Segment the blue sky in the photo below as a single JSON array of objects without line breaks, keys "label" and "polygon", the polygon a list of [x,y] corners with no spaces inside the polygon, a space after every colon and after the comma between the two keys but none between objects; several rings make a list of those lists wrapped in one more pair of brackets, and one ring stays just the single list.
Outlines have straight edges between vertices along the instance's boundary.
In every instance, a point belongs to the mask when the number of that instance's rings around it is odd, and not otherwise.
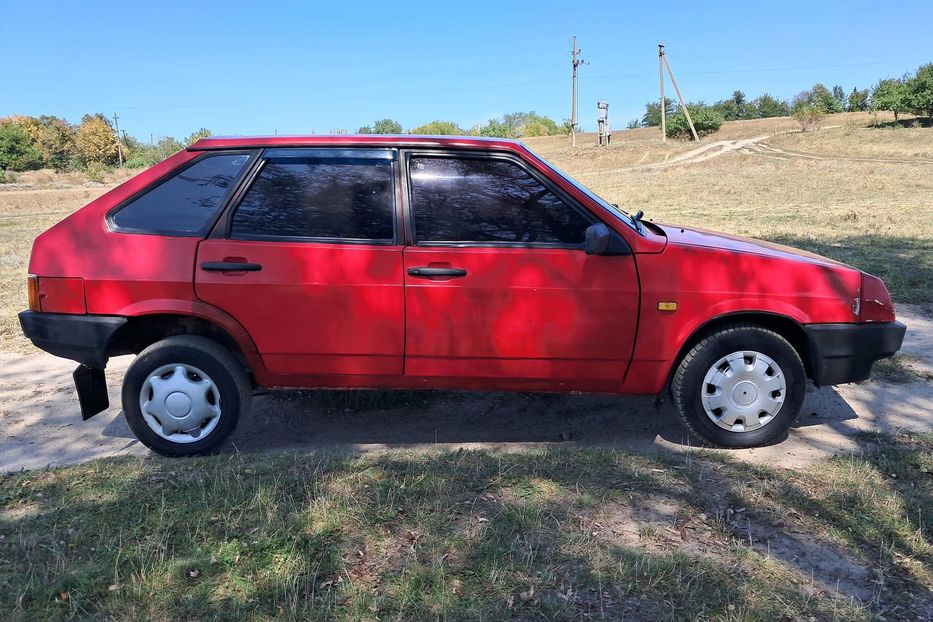
[{"label": "blue sky", "polygon": [[712,102],[741,88],[751,99],[765,91],[786,99],[817,81],[846,88],[869,86],[881,77],[897,76],[933,59],[933,8],[928,1],[887,4],[875,2],[675,2],[659,3],[495,1],[313,2],[166,1],[150,2],[60,2],[0,0],[0,114],[54,114],[76,122],[84,112],[119,113],[121,127],[142,139],[170,135],[180,138],[203,126],[217,134],[324,133],[339,129],[353,130],[378,118],[392,117],[408,128],[437,118],[453,120],[466,128],[505,112],[533,110],[559,120],[570,116],[570,37],[575,34],[587,65],[580,68],[580,123],[585,128],[594,128],[598,99],[609,101],[611,126],[619,129],[642,113],[645,102],[658,96],[656,43],[663,42],[686,99]]}]

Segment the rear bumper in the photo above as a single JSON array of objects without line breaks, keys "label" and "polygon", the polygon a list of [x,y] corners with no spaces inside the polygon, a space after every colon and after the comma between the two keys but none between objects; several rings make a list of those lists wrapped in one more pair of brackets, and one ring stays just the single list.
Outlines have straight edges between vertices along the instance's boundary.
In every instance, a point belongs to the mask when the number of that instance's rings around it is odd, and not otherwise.
[{"label": "rear bumper", "polygon": [[900,349],[906,332],[906,326],[899,322],[871,324],[816,324],[804,326],[809,342],[809,362],[814,383],[818,386],[840,384],[865,380],[870,376],[872,366],[875,361],[892,356]]},{"label": "rear bumper", "polygon": [[73,360],[90,367],[104,369],[108,359],[108,345],[112,336],[116,330],[126,323],[126,318],[113,316],[79,315],[23,311],[18,315],[24,335],[37,347],[56,356]]}]

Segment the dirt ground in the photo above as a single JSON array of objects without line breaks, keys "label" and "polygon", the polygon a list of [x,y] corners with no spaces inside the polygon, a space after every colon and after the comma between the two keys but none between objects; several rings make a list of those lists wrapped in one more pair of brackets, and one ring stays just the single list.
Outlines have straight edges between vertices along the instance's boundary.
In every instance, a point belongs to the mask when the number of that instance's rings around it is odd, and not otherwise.
[{"label": "dirt ground", "polygon": [[[255,396],[250,414],[241,422],[223,451],[256,452],[287,449],[307,451],[325,448],[358,452],[404,449],[425,451],[464,448],[494,448],[507,451],[554,445],[579,447],[610,446],[638,451],[684,452],[691,444],[667,403],[656,411],[651,398],[463,392],[319,391],[287,391]],[[0,419],[5,423],[0,445],[0,469],[6,472],[78,463],[104,456],[149,454],[132,435],[119,408],[120,382],[131,357],[115,358],[107,371],[112,408],[86,422],[82,422],[71,378],[74,363],[42,353],[28,354],[0,353]],[[908,370],[886,380],[885,373],[866,383],[810,389],[800,419],[785,441],[769,447],[730,452],[734,457],[751,462],[792,467],[810,464],[833,455],[860,451],[858,431],[933,431],[933,313],[927,307],[900,305],[898,317],[909,326],[902,354]]]}]

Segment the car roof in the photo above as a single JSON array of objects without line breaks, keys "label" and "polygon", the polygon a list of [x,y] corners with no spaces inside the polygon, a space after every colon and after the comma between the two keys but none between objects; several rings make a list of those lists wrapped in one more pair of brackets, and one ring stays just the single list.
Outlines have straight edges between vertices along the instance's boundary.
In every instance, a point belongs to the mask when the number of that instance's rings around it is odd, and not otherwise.
[{"label": "car roof", "polygon": [[395,147],[441,147],[493,149],[511,151],[527,151],[526,147],[519,141],[508,139],[471,136],[450,136],[410,135],[289,135],[257,136],[219,136],[200,139],[189,147],[188,151],[247,148],[321,146],[372,146]]}]

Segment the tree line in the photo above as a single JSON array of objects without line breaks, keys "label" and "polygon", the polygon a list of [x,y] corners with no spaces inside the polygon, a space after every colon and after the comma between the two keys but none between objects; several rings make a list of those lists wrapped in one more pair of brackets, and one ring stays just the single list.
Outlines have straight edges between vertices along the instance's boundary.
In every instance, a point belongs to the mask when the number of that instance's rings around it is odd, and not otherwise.
[{"label": "tree line", "polygon": [[15,115],[0,119],[0,171],[22,171],[47,168],[60,172],[71,170],[99,171],[117,165],[121,158],[127,168],[139,168],[151,166],[212,133],[203,127],[180,142],[172,137],[163,138],[153,144],[144,143],[127,134],[118,137],[110,120],[101,113],[84,115],[79,124],[72,124],[59,117],[44,115],[38,117]]},{"label": "tree line", "polygon": [[[907,74],[900,78],[882,79],[871,88],[854,88],[848,93],[839,84],[830,89],[820,83],[798,94],[789,101],[780,100],[766,93],[750,101],[742,91],[734,91],[731,97],[711,104],[691,102],[686,105],[699,134],[709,133],[718,130],[722,122],[773,117],[796,116],[805,130],[823,115],[844,112],[869,111],[892,111],[897,122],[899,114],[906,113],[933,118],[933,62],[922,66],[913,74]],[[689,128],[679,106],[672,100],[665,98],[668,136],[689,136]],[[643,117],[629,122],[628,128],[659,126],[661,121],[660,101],[647,102]]]},{"label": "tree line", "polygon": [[[180,141],[167,136],[154,144],[144,143],[125,133],[118,137],[110,120],[101,113],[84,115],[79,124],[72,124],[62,118],[46,115],[36,117],[15,115],[0,119],[0,182],[4,179],[4,172],[49,168],[59,171],[73,170],[100,171],[118,164],[120,158],[128,168],[149,167],[211,133],[204,127]],[[750,101],[742,91],[734,91],[731,97],[708,105],[703,102],[688,102],[688,109],[699,135],[716,132],[724,121],[755,119],[794,115],[805,129],[818,122],[822,115],[848,111],[889,111],[894,113],[896,122],[903,112],[933,118],[933,62],[899,78],[882,79],[870,89],[853,88],[848,94],[839,84],[831,89],[819,83],[797,95],[788,102],[776,98],[766,93]],[[466,130],[453,121],[437,120],[407,130],[412,134],[449,135],[470,135],[504,138],[519,138],[568,134],[571,123],[566,119],[559,123],[548,117],[531,111],[508,113]],[[672,99],[666,99],[667,134],[674,137],[686,137],[690,135],[686,118]],[[401,134],[404,130],[399,122],[386,118],[358,129],[358,134]],[[646,103],[644,116],[628,123],[628,128],[658,126],[661,119],[660,101]]]},{"label": "tree line", "polygon": [[[436,120],[410,129],[407,133],[412,134],[443,135],[470,135],[501,138],[519,138],[567,134],[570,130],[570,121],[566,120],[559,124],[549,117],[531,111],[510,113],[489,120],[484,124],[478,124],[469,129],[463,128],[453,121]],[[371,125],[360,127],[356,134],[405,134],[400,123],[389,118],[378,120]]]}]

